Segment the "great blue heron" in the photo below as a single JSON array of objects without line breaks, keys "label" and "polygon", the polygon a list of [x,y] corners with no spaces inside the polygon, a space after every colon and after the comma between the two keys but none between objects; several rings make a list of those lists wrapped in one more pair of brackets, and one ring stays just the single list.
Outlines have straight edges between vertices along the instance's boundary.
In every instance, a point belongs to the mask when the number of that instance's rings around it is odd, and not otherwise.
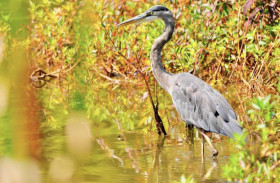
[{"label": "great blue heron", "polygon": [[[158,82],[171,96],[175,107],[182,118],[188,125],[194,125],[207,141],[213,150],[213,156],[217,156],[218,152],[205,132],[213,132],[233,138],[233,133],[242,134],[242,129],[237,120],[236,115],[230,104],[228,102],[222,95],[208,84],[190,73],[184,73],[172,74],[167,72],[164,68],[161,62],[161,52],[165,44],[171,39],[174,29],[174,22],[173,13],[168,8],[158,5],[149,9],[143,13],[119,24],[116,26],[147,22],[157,19],[164,21],[165,27],[164,32],[155,41],[152,46],[150,56],[153,73]],[[203,146],[203,137],[202,139],[202,148]]]}]

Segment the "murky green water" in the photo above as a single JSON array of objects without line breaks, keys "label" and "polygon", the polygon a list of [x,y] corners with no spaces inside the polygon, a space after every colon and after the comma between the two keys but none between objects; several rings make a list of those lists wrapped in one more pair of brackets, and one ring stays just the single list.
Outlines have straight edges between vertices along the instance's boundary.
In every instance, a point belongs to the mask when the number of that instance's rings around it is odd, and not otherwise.
[{"label": "murky green water", "polygon": [[[33,98],[25,100],[25,104],[32,103],[33,108],[26,108],[29,116],[37,116],[32,123],[27,123],[28,127],[27,133],[29,137],[27,145],[31,156],[27,156],[27,164],[14,157],[9,149],[14,147],[16,142],[7,132],[1,135],[1,156],[6,157],[12,155],[12,159],[0,163],[0,168],[9,166],[13,168],[5,170],[9,172],[18,171],[31,172],[24,175],[34,175],[34,169],[38,172],[38,180],[33,182],[59,183],[66,182],[132,182],[168,182],[181,181],[182,176],[187,177],[192,176],[198,182],[227,182],[222,177],[222,166],[229,161],[229,156],[237,151],[225,137],[214,143],[220,155],[215,159],[212,158],[212,151],[206,142],[205,154],[202,158],[200,137],[196,133],[193,143],[187,141],[185,129],[183,123],[177,115],[168,96],[161,91],[159,93],[159,100],[163,101],[161,111],[166,111],[160,115],[165,123],[168,133],[166,137],[158,136],[156,132],[149,100],[143,100],[144,90],[139,90],[132,85],[131,88],[112,90],[108,87],[98,90],[94,90],[89,87],[85,90],[80,89],[69,91],[67,96],[58,88],[48,88],[37,93],[40,97],[37,105]],[[9,129],[9,116],[1,124],[3,128]],[[73,109],[67,110],[68,103]],[[30,176],[24,179],[30,180]]]},{"label": "murky green water", "polygon": [[211,156],[211,150],[207,145],[204,157],[202,159],[201,150],[201,140],[195,140],[194,144],[190,144],[179,138],[168,136],[164,138],[156,136],[157,134],[151,135],[147,135],[132,133],[120,135],[118,134],[113,134],[95,138],[91,161],[87,163],[83,167],[85,170],[91,166],[94,166],[95,171],[88,171],[86,175],[86,180],[91,182],[94,178],[94,182],[109,182],[113,180],[116,182],[163,182],[180,181],[181,176],[183,175],[187,177],[191,175],[199,182],[226,182],[221,176],[222,172],[222,166],[228,161],[229,155],[235,151],[230,145],[226,139],[218,143],[215,143],[220,154],[215,160]]}]

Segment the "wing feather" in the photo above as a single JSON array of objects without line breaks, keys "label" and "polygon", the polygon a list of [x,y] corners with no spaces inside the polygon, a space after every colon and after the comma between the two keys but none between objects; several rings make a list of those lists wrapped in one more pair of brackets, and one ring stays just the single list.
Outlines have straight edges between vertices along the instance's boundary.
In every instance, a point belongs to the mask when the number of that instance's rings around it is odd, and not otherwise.
[{"label": "wing feather", "polygon": [[174,105],[178,112],[186,123],[191,124],[206,131],[212,131],[210,132],[220,133],[227,136],[233,137],[233,133],[241,134],[242,129],[236,119],[236,116],[232,108],[225,98],[217,91],[215,90],[209,85],[203,81],[189,73],[183,73],[175,75],[175,84],[170,94],[171,94]]}]

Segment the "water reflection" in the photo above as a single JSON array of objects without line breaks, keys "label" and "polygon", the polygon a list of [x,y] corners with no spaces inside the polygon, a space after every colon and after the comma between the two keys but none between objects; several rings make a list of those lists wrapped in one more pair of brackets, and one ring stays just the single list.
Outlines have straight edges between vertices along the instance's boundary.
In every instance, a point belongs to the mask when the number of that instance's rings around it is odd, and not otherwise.
[{"label": "water reflection", "polygon": [[[229,145],[227,139],[215,144],[220,151],[220,155],[215,159],[210,156],[212,156],[210,147],[206,146],[204,160],[201,157],[201,142],[199,139],[195,139],[193,144],[182,142],[181,139],[177,139],[170,136],[164,137],[158,137],[156,133],[152,135],[133,133],[122,133],[123,138],[120,139],[118,134],[114,134],[105,136],[96,140],[96,145],[93,155],[101,157],[100,161],[95,161],[95,166],[96,170],[103,169],[109,170],[104,172],[99,171],[91,175],[99,178],[96,182],[105,182],[109,180],[109,178],[113,178],[115,182],[135,181],[144,182],[165,182],[180,181],[180,177],[184,174],[186,178],[192,174],[197,182],[226,182],[221,176],[222,170],[222,165],[228,161],[228,156],[236,151]],[[107,175],[109,171],[111,175]]]}]

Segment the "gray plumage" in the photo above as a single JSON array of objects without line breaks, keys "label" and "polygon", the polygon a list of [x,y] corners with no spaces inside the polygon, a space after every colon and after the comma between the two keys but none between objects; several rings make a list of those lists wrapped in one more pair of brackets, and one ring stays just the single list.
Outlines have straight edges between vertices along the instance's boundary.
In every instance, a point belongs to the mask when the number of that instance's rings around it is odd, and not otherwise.
[{"label": "gray plumage", "polygon": [[238,122],[234,111],[226,99],[217,91],[208,84],[195,76],[189,73],[169,74],[164,68],[161,62],[161,52],[164,45],[171,39],[174,29],[174,21],[172,12],[164,6],[154,6],[142,14],[128,20],[118,25],[125,25],[133,23],[144,22],[151,21],[155,19],[161,19],[165,24],[165,28],[163,34],[157,38],[152,46],[150,57],[153,74],[158,82],[171,96],[176,109],[185,122],[205,131],[218,133],[226,136],[233,137],[233,133],[242,134],[242,129]]},{"label": "gray plumage", "polygon": [[233,133],[239,134],[243,131],[241,127],[237,121],[236,116],[232,108],[225,98],[217,91],[215,90],[209,85],[200,79],[189,73],[181,73],[172,76],[174,84],[170,92],[175,107],[182,118],[186,123],[191,124],[205,131],[213,132],[231,137],[233,137]]}]

